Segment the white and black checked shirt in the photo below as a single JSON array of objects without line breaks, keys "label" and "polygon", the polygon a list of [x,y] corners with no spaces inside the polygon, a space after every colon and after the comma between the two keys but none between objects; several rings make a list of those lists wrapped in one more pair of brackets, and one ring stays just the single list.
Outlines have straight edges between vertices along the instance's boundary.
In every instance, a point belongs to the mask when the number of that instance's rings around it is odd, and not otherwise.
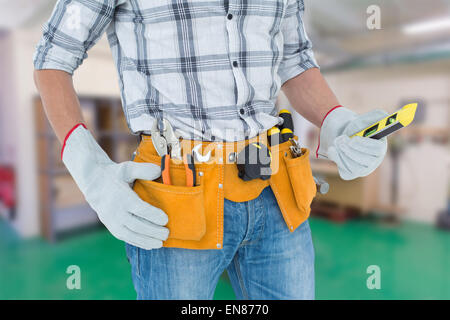
[{"label": "white and black checked shirt", "polygon": [[34,56],[35,69],[60,69],[72,74],[87,56],[87,52],[106,31],[118,72],[123,106],[129,127],[133,133],[148,132],[151,128],[154,118],[166,117],[184,138],[193,139],[234,141],[252,137],[271,128],[278,122],[275,102],[281,86],[284,82],[317,65],[302,20],[304,9],[303,0],[59,0],[47,24]]}]

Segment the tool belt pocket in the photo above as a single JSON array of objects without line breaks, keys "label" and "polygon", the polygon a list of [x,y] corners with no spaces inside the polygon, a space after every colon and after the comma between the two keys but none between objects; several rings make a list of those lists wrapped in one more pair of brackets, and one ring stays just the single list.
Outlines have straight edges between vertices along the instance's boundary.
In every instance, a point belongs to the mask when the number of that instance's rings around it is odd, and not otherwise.
[{"label": "tool belt pocket", "polygon": [[316,187],[311,168],[309,158],[309,150],[305,149],[302,149],[303,153],[300,157],[295,158],[289,157],[283,157],[287,168],[289,178],[293,191],[297,206],[302,212],[306,212],[310,210],[310,206],[316,194]]},{"label": "tool belt pocket", "polygon": [[[171,165],[171,175],[175,185],[167,185],[157,181],[136,180],[133,190],[145,201],[151,205],[164,211],[168,216],[168,223],[166,226],[169,230],[169,234],[168,239],[187,240],[193,240],[198,241],[205,235],[206,229],[206,224],[204,200],[204,185],[200,182],[200,186],[188,187],[177,183],[179,180],[184,182],[185,176],[184,165]],[[150,159],[146,159],[146,162],[157,164],[161,158],[153,155]],[[145,160],[136,158],[134,161],[143,162]]]},{"label": "tool belt pocket", "polygon": [[294,159],[289,149],[291,142],[286,142],[279,145],[279,150],[276,151],[272,148],[276,161],[270,181],[270,185],[274,193],[283,216],[288,228],[292,233],[302,223],[307,219],[310,213],[310,205],[316,193],[314,178],[313,178],[309,161],[309,151],[306,149],[302,149],[302,155]]}]

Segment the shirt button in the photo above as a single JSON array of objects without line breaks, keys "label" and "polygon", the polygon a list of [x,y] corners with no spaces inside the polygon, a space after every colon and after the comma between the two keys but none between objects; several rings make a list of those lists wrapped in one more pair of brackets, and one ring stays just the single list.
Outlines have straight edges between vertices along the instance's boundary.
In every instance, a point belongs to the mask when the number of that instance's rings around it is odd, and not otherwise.
[{"label": "shirt button", "polygon": [[228,14],[227,17],[228,20],[232,20],[233,16],[232,14]]},{"label": "shirt button", "polygon": [[241,108],[239,111],[241,115],[244,115],[245,111],[244,108]]},{"label": "shirt button", "polygon": [[238,67],[238,62],[237,61],[233,61],[233,67]]}]

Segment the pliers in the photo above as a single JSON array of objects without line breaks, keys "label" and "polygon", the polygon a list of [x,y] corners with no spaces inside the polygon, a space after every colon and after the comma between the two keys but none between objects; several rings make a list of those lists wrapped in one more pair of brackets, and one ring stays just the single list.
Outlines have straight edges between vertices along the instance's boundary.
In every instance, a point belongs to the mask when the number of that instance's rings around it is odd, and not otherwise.
[{"label": "pliers", "polygon": [[[155,118],[151,131],[152,141],[156,151],[161,157],[161,173],[163,184],[170,185],[172,184],[170,176],[170,163],[171,157],[182,160],[181,153],[181,147],[179,139],[176,135],[170,123],[167,119],[162,119],[162,127],[158,127],[158,120]],[[193,158],[191,154],[183,155],[183,161],[185,165],[186,173],[186,186],[192,187],[196,185],[196,176],[194,162]]]},{"label": "pliers", "polygon": [[[190,187],[194,187],[196,184],[196,174],[193,157],[191,154],[185,154],[183,157],[183,162],[185,166],[186,176],[186,186]],[[170,174],[170,161],[171,157],[169,153],[162,156],[161,163],[161,169],[162,183],[168,185],[172,185]]]},{"label": "pliers", "polygon": [[158,125],[158,119],[155,119],[151,131],[151,138],[156,151],[157,151],[158,155],[162,156],[168,153],[170,148],[170,153],[173,158],[182,160],[181,153],[181,147],[179,139],[175,133],[170,123],[167,119],[161,119],[161,126]]}]

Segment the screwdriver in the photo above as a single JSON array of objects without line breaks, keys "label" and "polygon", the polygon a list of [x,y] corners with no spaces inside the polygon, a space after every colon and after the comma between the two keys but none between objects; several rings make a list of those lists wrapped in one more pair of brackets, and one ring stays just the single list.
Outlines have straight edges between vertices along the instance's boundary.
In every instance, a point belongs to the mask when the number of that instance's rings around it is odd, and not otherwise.
[{"label": "screwdriver", "polygon": [[[185,165],[186,179],[186,186],[190,187],[194,187],[196,184],[196,174],[193,157],[191,154],[185,154],[183,157],[184,167]],[[171,159],[170,154],[164,154],[161,159],[161,175],[163,184],[172,185],[170,174],[170,161]]]},{"label": "screwdriver", "polygon": [[270,129],[269,129],[267,134],[268,136],[268,141],[270,146],[274,146],[279,144],[280,143],[281,133],[280,129],[276,126],[275,126]]},{"label": "screwdriver", "polygon": [[279,116],[283,120],[281,126],[280,124],[281,134],[281,142],[285,142],[293,138],[294,137],[293,130],[294,132],[294,127],[292,115],[290,111],[285,109],[284,109],[280,111]]}]

